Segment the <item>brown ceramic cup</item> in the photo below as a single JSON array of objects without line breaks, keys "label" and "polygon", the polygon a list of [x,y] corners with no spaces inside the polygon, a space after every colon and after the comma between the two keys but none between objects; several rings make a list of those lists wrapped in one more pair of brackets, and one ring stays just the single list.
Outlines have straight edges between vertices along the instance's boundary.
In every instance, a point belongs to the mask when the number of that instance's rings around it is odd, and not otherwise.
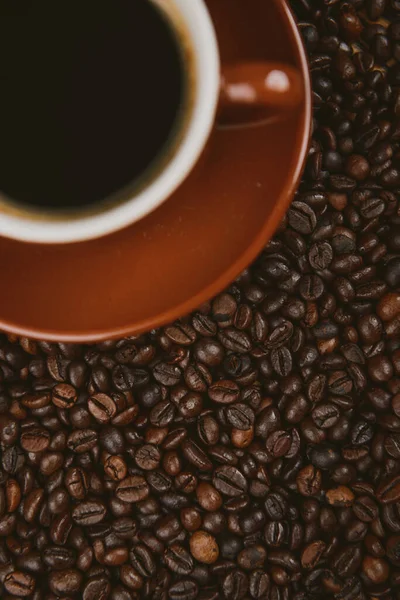
[{"label": "brown ceramic cup", "polygon": [[217,38],[214,26],[204,0],[150,0],[163,12],[180,43],[189,90],[182,104],[180,124],[168,146],[165,157],[136,183],[110,198],[105,198],[98,208],[77,212],[70,211],[62,215],[25,209],[11,210],[6,199],[0,199],[0,235],[27,242],[46,243],[62,243],[83,241],[103,236],[123,228],[141,219],[166,201],[190,174],[204,148],[217,118],[218,124],[247,126],[259,122],[276,114],[286,115],[298,106],[304,95],[304,85],[300,71],[291,66],[277,62],[257,61],[221,63]]},{"label": "brown ceramic cup", "polygon": [[[223,66],[271,62],[289,66],[300,72],[305,94],[297,108],[281,111],[272,106],[269,119],[267,106],[251,107],[251,119],[262,118],[264,122],[235,126],[220,126],[222,113],[211,117],[212,130],[201,158],[168,200],[144,218],[110,235],[74,244],[29,244],[0,236],[1,276],[3,292],[0,296],[0,329],[19,335],[58,341],[81,342],[117,338],[149,331],[189,313],[230,284],[258,254],[277,229],[297,189],[308,152],[312,119],[311,87],[306,54],[289,5],[281,0],[205,0],[217,36],[220,61]],[[239,121],[239,107],[235,105],[234,119]],[[220,89],[219,70],[215,85]]]}]

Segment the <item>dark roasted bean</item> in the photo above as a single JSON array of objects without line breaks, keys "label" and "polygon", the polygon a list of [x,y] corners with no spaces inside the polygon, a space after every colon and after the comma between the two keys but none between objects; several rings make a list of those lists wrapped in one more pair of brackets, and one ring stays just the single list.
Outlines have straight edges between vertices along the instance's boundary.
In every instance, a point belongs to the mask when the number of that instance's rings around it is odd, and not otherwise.
[{"label": "dark roasted bean", "polygon": [[236,468],[232,466],[219,466],[214,472],[213,481],[215,488],[225,495],[234,497],[239,496],[247,491],[247,483],[245,478],[241,472]]}]

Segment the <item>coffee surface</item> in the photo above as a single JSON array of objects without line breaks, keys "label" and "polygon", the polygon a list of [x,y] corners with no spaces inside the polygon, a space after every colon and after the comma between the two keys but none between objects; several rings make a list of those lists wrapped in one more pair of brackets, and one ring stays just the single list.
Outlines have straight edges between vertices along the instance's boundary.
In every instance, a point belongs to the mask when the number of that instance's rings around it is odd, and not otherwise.
[{"label": "coffee surface", "polygon": [[29,205],[53,208],[71,208],[93,204],[126,186],[139,177],[164,150],[176,122],[184,90],[182,60],[177,38],[165,19],[149,0],[70,0],[66,1],[34,0],[24,9],[10,9],[8,1],[0,0],[0,190],[11,198]]}]

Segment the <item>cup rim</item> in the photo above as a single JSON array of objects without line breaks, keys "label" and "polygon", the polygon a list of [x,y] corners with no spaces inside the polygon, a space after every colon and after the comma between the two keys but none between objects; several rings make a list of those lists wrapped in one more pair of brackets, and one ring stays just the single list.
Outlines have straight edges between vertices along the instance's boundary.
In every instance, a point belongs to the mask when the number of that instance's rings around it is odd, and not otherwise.
[{"label": "cup rim", "polygon": [[[216,32],[204,0],[169,0],[173,5],[187,32],[190,36],[195,74],[196,86],[191,108],[191,115],[178,149],[158,175],[140,191],[125,201],[105,209],[97,214],[83,215],[81,219],[75,213],[71,219],[65,218],[51,220],[51,216],[39,213],[26,216],[15,214],[0,214],[0,235],[23,242],[52,244],[82,242],[105,236],[124,228],[145,217],[168,199],[188,176],[201,155],[214,124],[219,93],[220,81],[220,59]],[[114,196],[118,198],[118,191]]]}]

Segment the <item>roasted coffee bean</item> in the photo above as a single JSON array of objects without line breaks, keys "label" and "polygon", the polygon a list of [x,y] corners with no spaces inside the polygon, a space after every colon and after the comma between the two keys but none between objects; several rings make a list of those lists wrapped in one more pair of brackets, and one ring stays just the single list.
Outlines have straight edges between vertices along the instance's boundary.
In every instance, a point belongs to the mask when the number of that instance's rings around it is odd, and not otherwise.
[{"label": "roasted coffee bean", "polygon": [[301,278],[299,286],[299,291],[304,300],[309,301],[314,301],[321,297],[324,292],[324,284],[322,279],[316,274],[312,275],[306,275]]},{"label": "roasted coffee bean", "polygon": [[251,597],[257,600],[268,597],[270,586],[271,585],[269,575],[265,571],[261,570],[256,570],[251,573],[249,581],[249,589]]},{"label": "roasted coffee bean", "polygon": [[58,407],[64,409],[70,409],[76,403],[77,399],[77,392],[73,386],[65,383],[61,383],[52,388],[52,402]]},{"label": "roasted coffee bean", "polygon": [[270,434],[267,439],[266,446],[267,450],[273,457],[288,456],[291,448],[292,442],[292,438],[289,432],[279,430]]},{"label": "roasted coffee bean", "polygon": [[345,486],[337,486],[339,487],[330,489],[326,492],[326,496],[328,503],[334,506],[342,506],[346,507],[352,505],[354,500],[354,493],[350,489]]},{"label": "roasted coffee bean", "polygon": [[220,430],[219,425],[216,419],[210,414],[205,414],[199,416],[197,423],[197,430],[200,441],[204,444],[212,446],[218,442],[220,434]]},{"label": "roasted coffee bean", "polygon": [[211,564],[217,561],[219,556],[219,548],[214,537],[205,531],[198,530],[190,537],[190,552],[195,559],[202,563]]},{"label": "roasted coffee bean", "polygon": [[72,497],[78,500],[83,500],[86,496],[88,492],[89,488],[89,479],[86,472],[82,468],[76,467],[70,467],[65,476],[65,483],[69,493]]},{"label": "roasted coffee bean", "polygon": [[111,455],[106,459],[104,466],[104,470],[107,475],[112,479],[116,481],[120,481],[126,477],[127,473],[127,466],[124,460],[119,456],[115,456]]},{"label": "roasted coffee bean", "polygon": [[289,223],[293,229],[299,233],[304,234],[310,234],[315,228],[317,222],[316,217],[314,212],[308,205],[303,202],[293,202],[291,208],[288,213],[288,217]]},{"label": "roasted coffee bean", "polygon": [[194,357],[198,362],[203,364],[209,367],[214,367],[220,364],[224,357],[224,351],[223,347],[220,342],[213,339],[209,339],[205,338],[200,340],[195,344],[194,351]]},{"label": "roasted coffee bean", "polygon": [[390,504],[396,502],[400,499],[400,476],[397,476],[386,479],[378,486],[378,488],[376,492],[378,501],[383,504]]},{"label": "roasted coffee bean", "polygon": [[67,445],[69,449],[76,453],[82,454],[92,449],[96,446],[98,439],[98,435],[96,431],[92,429],[77,429],[72,432],[69,436],[67,440]]},{"label": "roasted coffee bean", "polygon": [[312,412],[312,418],[314,422],[319,428],[324,429],[328,429],[334,426],[338,422],[340,415],[339,409],[333,404],[325,404],[321,403],[316,406]]},{"label": "roasted coffee bean", "polygon": [[222,380],[217,382],[210,387],[208,391],[209,397],[215,402],[219,404],[230,404],[236,401],[239,397],[240,390],[237,384],[233,382],[226,380]]},{"label": "roasted coffee bean", "polygon": [[54,546],[49,547],[44,549],[42,555],[42,559],[46,566],[47,566],[51,569],[61,570],[70,568],[74,565],[76,558],[76,552],[71,549]]},{"label": "roasted coffee bean", "polygon": [[184,378],[186,383],[189,388],[196,392],[205,392],[212,382],[212,378],[210,373],[206,366],[200,363],[189,364],[184,373]]},{"label": "roasted coffee bean", "polygon": [[96,500],[90,501],[82,502],[75,506],[72,512],[72,517],[75,522],[80,525],[85,526],[95,525],[103,521],[105,517],[106,513],[106,508],[103,502]]},{"label": "roasted coffee bean", "polygon": [[4,587],[7,592],[12,595],[18,597],[25,597],[29,596],[34,593],[35,585],[35,581],[33,577],[29,574],[23,572],[17,571],[12,571],[11,573],[7,574],[4,580]]},{"label": "roasted coffee bean", "polygon": [[255,418],[254,413],[251,408],[244,404],[239,403],[229,406],[226,410],[226,418],[229,424],[233,427],[240,430],[249,430],[253,426]]},{"label": "roasted coffee bean", "polygon": [[224,598],[229,599],[236,600],[240,600],[245,597],[249,586],[248,576],[242,571],[235,569],[226,575],[224,580],[222,589]]},{"label": "roasted coffee bean", "polygon": [[180,575],[189,575],[192,571],[194,567],[194,563],[193,559],[187,550],[183,547],[177,544],[173,544],[168,548],[166,550],[163,557],[166,565],[171,571]]},{"label": "roasted coffee bean", "polygon": [[251,342],[249,336],[245,332],[234,329],[229,327],[223,330],[218,333],[218,338],[222,344],[226,349],[234,352],[243,353],[248,352],[251,348]]},{"label": "roasted coffee bean", "polygon": [[[134,372],[132,368],[125,365],[116,365],[112,371],[112,380],[114,385],[116,389],[122,392],[127,392],[131,390],[134,386],[135,380]],[[98,388],[102,391],[107,391],[108,385],[100,386],[96,384]]]},{"label": "roasted coffee bean", "polygon": [[42,452],[47,449],[50,443],[50,433],[46,429],[38,427],[32,427],[22,432],[20,439],[20,442],[23,449],[28,452],[37,453]]},{"label": "roasted coffee bean", "polygon": [[315,243],[311,248],[308,254],[308,257],[311,267],[317,271],[322,271],[327,268],[328,268],[332,261],[333,257],[333,253],[331,245],[327,242],[321,242],[319,243]]},{"label": "roasted coffee bean", "polygon": [[211,318],[206,315],[199,313],[195,313],[192,318],[192,323],[193,327],[198,334],[204,337],[214,337],[217,332],[217,325],[213,322]]},{"label": "roasted coffee bean", "polygon": [[2,466],[5,472],[11,475],[18,473],[22,468],[25,462],[25,456],[23,452],[19,447],[15,446],[10,446],[3,452],[2,457]]},{"label": "roasted coffee bean", "polygon": [[322,479],[320,471],[316,469],[311,465],[309,465],[300,470],[296,478],[297,488],[300,493],[305,496],[313,496],[319,493],[321,486]]},{"label": "roasted coffee bean", "polygon": [[155,445],[149,444],[145,444],[136,451],[135,457],[135,461],[138,467],[146,471],[150,471],[157,468],[161,459],[161,453]]},{"label": "roasted coffee bean", "polygon": [[197,444],[190,440],[183,440],[182,447],[183,453],[187,461],[202,471],[207,471],[212,469],[212,464],[207,455]]},{"label": "roasted coffee bean", "polygon": [[186,324],[177,323],[166,328],[165,329],[165,333],[167,336],[173,342],[180,345],[184,345],[184,346],[193,344],[196,339],[196,334],[194,330],[190,325]]},{"label": "roasted coffee bean", "polygon": [[60,571],[50,572],[49,577],[49,586],[52,592],[57,595],[61,595],[76,594],[81,587],[83,578],[82,574],[77,569],[68,569]]},{"label": "roasted coffee bean", "polygon": [[276,373],[282,377],[286,377],[292,370],[292,355],[287,347],[280,347],[272,350],[271,355],[271,361],[274,369]]},{"label": "roasted coffee bean", "polygon": [[116,405],[113,399],[109,396],[103,393],[99,393],[90,397],[88,401],[88,410],[96,420],[101,423],[108,423],[115,415],[117,411]]},{"label": "roasted coffee bean", "polygon": [[363,496],[356,498],[352,506],[352,509],[357,518],[364,522],[370,522],[374,520],[378,516],[379,510],[377,504],[368,496]]},{"label": "roasted coffee bean", "polygon": [[150,551],[145,546],[140,544],[141,545],[135,545],[130,551],[129,559],[132,565],[141,576],[145,578],[151,577],[155,574],[156,570],[156,566],[152,555]]},{"label": "roasted coffee bean", "polygon": [[172,600],[195,600],[198,596],[199,589],[197,583],[191,579],[181,579],[169,587],[168,592],[168,597]]},{"label": "roasted coffee bean", "polygon": [[149,494],[149,488],[147,483],[144,477],[137,475],[133,475],[126,478],[119,483],[116,489],[116,496],[121,500],[128,503],[135,502],[139,502],[146,499]]},{"label": "roasted coffee bean", "polygon": [[230,466],[220,466],[215,469],[213,477],[213,483],[215,488],[223,494],[227,496],[234,497],[240,496],[247,491],[247,481],[243,475],[236,467]]},{"label": "roasted coffee bean", "polygon": [[267,515],[271,520],[275,521],[279,521],[283,519],[286,515],[288,510],[288,505],[286,499],[282,495],[277,492],[271,492],[265,500],[265,508]]}]

